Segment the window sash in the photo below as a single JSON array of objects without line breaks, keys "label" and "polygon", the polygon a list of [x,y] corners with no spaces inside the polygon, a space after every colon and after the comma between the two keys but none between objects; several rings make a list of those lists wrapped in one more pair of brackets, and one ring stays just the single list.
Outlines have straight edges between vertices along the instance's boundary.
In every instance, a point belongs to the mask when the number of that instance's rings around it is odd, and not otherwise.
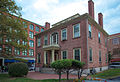
[{"label": "window sash", "polygon": [[92,59],[92,48],[90,48],[89,51],[89,60],[91,63]]},{"label": "window sash", "polygon": [[62,59],[67,59],[67,51],[62,51]]},{"label": "window sash", "polygon": [[29,33],[29,37],[33,39],[34,35],[34,33],[30,31]]},{"label": "window sash", "polygon": [[74,38],[75,38],[80,36],[80,24],[77,24],[73,26],[73,32]]},{"label": "window sash", "polygon": [[99,62],[101,62],[101,51],[99,51]]},{"label": "window sash", "polygon": [[34,41],[30,40],[29,42],[29,46],[32,47],[34,47]]},{"label": "window sash", "polygon": [[62,34],[61,37],[62,35],[62,40],[66,40],[67,38],[67,29],[66,28],[62,30]]},{"label": "window sash", "polygon": [[33,56],[34,55],[34,51],[35,50],[31,49],[29,51],[29,56]]},{"label": "window sash", "polygon": [[41,39],[42,38],[38,37],[37,42],[37,46],[40,46],[41,44]]},{"label": "window sash", "polygon": [[79,47],[78,49],[74,49],[74,59],[80,61],[81,61],[81,49]]},{"label": "window sash", "polygon": [[36,26],[36,31],[39,32],[39,27]]},{"label": "window sash", "polygon": [[31,24],[29,27],[30,30],[34,30],[34,26]]}]

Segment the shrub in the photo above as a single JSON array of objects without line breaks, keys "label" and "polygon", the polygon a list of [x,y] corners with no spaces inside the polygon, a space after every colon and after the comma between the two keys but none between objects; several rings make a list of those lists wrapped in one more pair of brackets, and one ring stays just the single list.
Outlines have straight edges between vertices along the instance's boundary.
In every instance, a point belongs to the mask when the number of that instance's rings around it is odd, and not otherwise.
[{"label": "shrub", "polygon": [[27,64],[20,62],[18,63],[13,63],[9,65],[8,70],[8,74],[13,77],[21,77],[25,75],[27,75],[28,71],[28,67]]}]

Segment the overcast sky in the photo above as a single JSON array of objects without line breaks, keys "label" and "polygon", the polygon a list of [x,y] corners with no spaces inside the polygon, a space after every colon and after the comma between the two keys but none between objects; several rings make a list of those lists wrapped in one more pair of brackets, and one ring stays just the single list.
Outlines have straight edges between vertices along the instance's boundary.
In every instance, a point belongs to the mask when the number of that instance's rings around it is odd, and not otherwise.
[{"label": "overcast sky", "polygon": [[[88,0],[15,0],[17,4],[18,5],[22,7],[22,12],[21,10],[22,16],[22,18],[26,19],[41,25],[45,25],[45,23],[46,21],[51,23],[51,25],[60,21],[77,13],[79,13],[81,15],[85,13],[88,13]],[[94,4],[95,10],[95,19],[98,23],[98,13],[101,12],[103,13],[104,29],[108,32],[106,33],[111,34],[120,33],[120,0],[93,0],[95,5]]]}]

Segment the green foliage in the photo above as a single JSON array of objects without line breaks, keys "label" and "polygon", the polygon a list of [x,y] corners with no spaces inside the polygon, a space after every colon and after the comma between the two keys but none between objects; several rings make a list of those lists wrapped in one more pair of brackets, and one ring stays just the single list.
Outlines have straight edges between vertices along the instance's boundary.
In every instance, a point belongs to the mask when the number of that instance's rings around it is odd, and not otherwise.
[{"label": "green foliage", "polygon": [[81,62],[77,60],[72,60],[72,68],[75,69],[80,69],[86,64],[83,62]]},{"label": "green foliage", "polygon": [[20,77],[26,75],[27,75],[28,71],[28,67],[27,64],[23,63],[19,62],[21,63],[13,63],[9,65],[8,70],[8,74],[13,77]]},{"label": "green foliage", "polygon": [[[20,17],[21,16],[20,9],[21,11],[21,7],[18,7],[15,2],[14,0],[0,0],[0,45],[6,45],[11,47],[12,46],[14,47],[22,50],[27,49],[29,48],[28,44],[22,44],[22,42],[18,43],[18,40],[22,41],[22,40],[26,42],[28,42],[27,38],[28,36],[28,35],[25,31],[26,29],[24,28],[25,22],[24,24]],[[3,50],[2,54],[3,58],[5,56],[9,57],[7,56],[11,56],[11,54],[7,54],[5,51],[5,50],[4,46],[3,49],[1,50]],[[15,17],[16,16],[18,17]]]}]

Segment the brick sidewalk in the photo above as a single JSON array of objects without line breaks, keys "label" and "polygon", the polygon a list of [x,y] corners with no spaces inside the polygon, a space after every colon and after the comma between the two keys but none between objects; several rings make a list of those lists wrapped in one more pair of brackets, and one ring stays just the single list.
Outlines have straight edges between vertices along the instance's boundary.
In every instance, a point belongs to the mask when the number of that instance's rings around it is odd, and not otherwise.
[{"label": "brick sidewalk", "polygon": [[[27,78],[29,78],[37,80],[50,79],[59,79],[59,76],[56,74],[45,74],[38,72],[29,72],[27,76]],[[77,79],[77,75],[69,75],[69,78],[76,79]],[[62,74],[62,78],[66,78],[66,74]]]}]

